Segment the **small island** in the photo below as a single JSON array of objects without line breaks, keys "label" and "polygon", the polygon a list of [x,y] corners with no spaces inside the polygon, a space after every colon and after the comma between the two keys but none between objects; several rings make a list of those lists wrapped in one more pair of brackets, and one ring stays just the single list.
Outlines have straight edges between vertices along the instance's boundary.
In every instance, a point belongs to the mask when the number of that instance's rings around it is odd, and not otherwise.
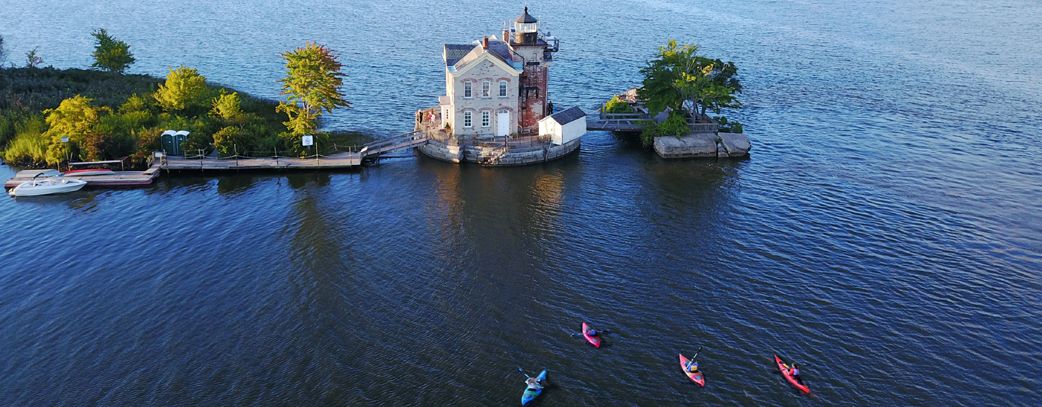
[{"label": "small island", "polygon": [[644,77],[642,86],[612,97],[599,110],[599,115],[590,124],[591,129],[606,130],[637,137],[644,146],[651,146],[662,158],[734,158],[747,156],[751,146],[740,122],[729,119],[721,114],[724,110],[741,108],[737,96],[742,90],[735,63],[698,55],[698,46],[694,44],[681,44],[671,39],[641,71]]},{"label": "small island", "polygon": [[[317,130],[321,114],[350,105],[339,92],[342,81],[341,65],[329,49],[313,43],[283,54],[288,72],[281,84],[285,101],[272,101],[209,82],[198,70],[185,66],[173,67],[165,78],[124,73],[135,60],[128,44],[112,37],[102,28],[92,33],[95,43],[93,69],[58,69],[41,66],[43,59],[34,49],[27,55],[25,67],[0,68],[0,149],[5,163],[25,167],[62,166],[74,161],[95,161],[118,160],[132,167],[144,167],[154,156],[154,152],[191,157],[235,158],[321,155],[356,148],[372,139],[358,132]],[[306,147],[300,142],[303,135],[313,136],[313,146]],[[309,78],[324,78],[317,87]]]}]

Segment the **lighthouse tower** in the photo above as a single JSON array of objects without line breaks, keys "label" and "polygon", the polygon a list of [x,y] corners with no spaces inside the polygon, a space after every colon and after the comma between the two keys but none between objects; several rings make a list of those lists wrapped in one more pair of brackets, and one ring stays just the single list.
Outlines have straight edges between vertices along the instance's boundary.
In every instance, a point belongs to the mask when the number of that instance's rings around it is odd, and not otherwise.
[{"label": "lighthouse tower", "polygon": [[515,21],[512,34],[509,38],[510,45],[523,62],[523,71],[519,78],[519,129],[522,134],[538,134],[539,120],[552,113],[549,109],[549,101],[547,93],[548,75],[548,69],[552,59],[552,54],[558,50],[558,41],[551,37],[545,37],[538,31],[538,20],[529,14],[527,6],[524,11]]}]

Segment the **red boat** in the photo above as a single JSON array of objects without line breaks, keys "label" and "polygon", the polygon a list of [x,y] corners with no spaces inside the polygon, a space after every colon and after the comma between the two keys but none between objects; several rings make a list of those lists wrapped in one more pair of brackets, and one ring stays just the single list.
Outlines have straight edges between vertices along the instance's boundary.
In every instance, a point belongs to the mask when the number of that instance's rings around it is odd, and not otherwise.
[{"label": "red boat", "polygon": [[602,340],[599,336],[592,336],[588,333],[590,329],[589,325],[585,321],[582,324],[582,334],[586,341],[596,348],[598,348],[601,346]]},{"label": "red boat", "polygon": [[104,175],[113,175],[114,171],[110,169],[102,168],[92,168],[88,169],[76,169],[67,171],[63,173],[64,176],[71,177],[93,176]]},{"label": "red boat", "polygon": [[783,377],[794,387],[806,394],[810,393],[809,387],[802,383],[798,381],[793,377],[791,376],[789,366],[787,365],[775,354],[774,357],[777,365]]}]

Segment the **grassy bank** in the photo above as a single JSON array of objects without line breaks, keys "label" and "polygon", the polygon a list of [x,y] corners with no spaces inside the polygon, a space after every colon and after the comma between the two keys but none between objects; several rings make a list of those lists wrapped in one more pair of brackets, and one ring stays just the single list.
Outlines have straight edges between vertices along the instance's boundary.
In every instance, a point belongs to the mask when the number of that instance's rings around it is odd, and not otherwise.
[{"label": "grassy bank", "polygon": [[[192,132],[184,146],[186,151],[204,150],[226,156],[233,154],[259,156],[271,155],[276,149],[281,154],[302,154],[299,139],[286,134],[285,115],[275,112],[277,102],[253,96],[207,82],[185,96],[188,103],[174,107],[156,95],[167,82],[167,89],[173,89],[168,80],[146,75],[119,74],[92,70],[41,68],[6,68],[0,70],[0,156],[9,164],[24,166],[54,165],[67,160],[107,160],[128,157],[131,164],[142,164],[152,151],[160,149],[160,134],[166,129],[187,130]],[[331,153],[334,148],[363,144],[372,138],[357,132],[321,132],[315,136],[323,153]],[[62,143],[62,137],[69,137],[69,143]]]}]

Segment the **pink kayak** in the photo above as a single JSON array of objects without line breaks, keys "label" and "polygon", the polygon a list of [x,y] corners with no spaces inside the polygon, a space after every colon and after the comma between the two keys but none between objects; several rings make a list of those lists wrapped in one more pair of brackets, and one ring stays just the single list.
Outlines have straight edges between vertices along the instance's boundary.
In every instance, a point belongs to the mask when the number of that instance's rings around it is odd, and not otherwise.
[{"label": "pink kayak", "polygon": [[802,383],[801,383],[791,376],[789,366],[782,361],[775,353],[774,357],[778,368],[785,379],[794,387],[806,394],[810,393],[809,387]]},{"label": "pink kayak", "polygon": [[600,348],[602,340],[599,336],[592,336],[588,333],[590,329],[589,325],[586,322],[582,322],[582,334],[586,341],[596,348]]},{"label": "pink kayak", "polygon": [[683,372],[694,382],[700,386],[704,387],[705,380],[704,379],[704,374],[700,371],[693,373],[688,371],[686,367],[689,359],[682,354],[680,354],[679,357],[680,365]]}]

